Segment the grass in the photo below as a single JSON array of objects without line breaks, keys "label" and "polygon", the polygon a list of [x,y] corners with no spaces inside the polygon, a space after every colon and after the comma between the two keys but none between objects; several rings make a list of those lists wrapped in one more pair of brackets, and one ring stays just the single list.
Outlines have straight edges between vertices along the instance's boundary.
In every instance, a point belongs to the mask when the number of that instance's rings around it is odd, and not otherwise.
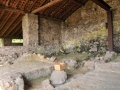
[{"label": "grass", "polygon": [[88,53],[68,53],[70,54],[60,55],[56,55],[57,59],[60,59],[58,60],[63,59],[74,59],[78,61],[88,60],[90,56],[90,54]]}]

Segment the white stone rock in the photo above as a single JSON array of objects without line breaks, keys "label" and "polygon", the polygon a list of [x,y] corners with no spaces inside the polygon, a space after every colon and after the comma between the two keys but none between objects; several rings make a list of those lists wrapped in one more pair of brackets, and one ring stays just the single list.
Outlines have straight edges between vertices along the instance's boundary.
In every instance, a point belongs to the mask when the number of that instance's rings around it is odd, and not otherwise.
[{"label": "white stone rock", "polygon": [[67,79],[67,75],[65,71],[54,70],[52,74],[51,73],[50,81],[53,86],[56,86],[61,85],[65,83]]}]

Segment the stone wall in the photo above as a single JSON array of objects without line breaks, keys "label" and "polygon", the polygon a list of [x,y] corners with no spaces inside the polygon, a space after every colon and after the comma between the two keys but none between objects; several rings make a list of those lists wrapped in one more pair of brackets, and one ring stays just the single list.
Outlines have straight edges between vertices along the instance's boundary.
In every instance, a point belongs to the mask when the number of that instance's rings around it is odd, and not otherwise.
[{"label": "stone wall", "polygon": [[[0,50],[0,54],[11,55],[15,53],[16,53],[19,55],[21,55],[26,52],[29,52],[44,53],[42,54],[50,52],[51,53],[55,51],[59,51],[62,48],[70,50],[70,51],[74,49],[74,47],[82,47],[79,49],[88,50],[89,50],[91,45],[95,44],[107,47],[108,43],[107,42],[107,33],[108,31],[106,26],[107,20],[107,15],[106,11],[101,8],[90,0],[86,3],[86,4],[76,11],[70,16],[65,20],[65,22],[60,21],[48,18],[45,18],[39,17],[39,32],[38,30],[39,38],[38,37],[40,46],[35,47],[27,47],[21,46],[1,47]],[[120,10],[120,1],[118,0],[104,0],[111,6],[112,6],[113,15],[113,19],[114,41],[115,49],[116,51],[120,51]]]},{"label": "stone wall", "polygon": [[97,5],[91,1],[88,1],[83,7],[79,9],[66,19],[66,20],[63,27],[65,27],[62,30],[62,43],[63,47],[68,49],[73,48],[77,46],[82,48],[82,50],[84,46],[85,48],[83,49],[89,50],[90,46],[88,45],[90,45],[90,41],[95,41],[92,44],[95,42],[101,41],[100,40],[101,38],[103,43],[107,38],[107,31],[106,27],[107,19],[107,15],[106,11],[105,11]]},{"label": "stone wall", "polygon": [[110,0],[112,1],[106,0],[106,2],[110,4],[112,6],[113,16],[113,25],[114,35],[114,39],[115,51],[120,52],[120,0]]},{"label": "stone wall", "polygon": [[[40,45],[41,45],[48,49],[47,50],[51,49],[51,50],[55,49],[59,49],[62,48],[72,50],[76,47],[80,47],[80,49],[84,49],[82,51],[86,50],[86,51],[90,49],[93,44],[94,44],[101,48],[103,46],[106,51],[108,48],[108,38],[107,19],[107,12],[103,9],[94,3],[90,0],[86,3],[86,4],[76,11],[63,22],[52,19],[46,18],[39,18],[40,24],[39,22],[40,27],[39,32],[39,39]],[[120,51],[120,47],[119,49],[120,43],[120,19],[119,21],[120,15],[119,16],[120,9],[119,11],[120,5],[120,1],[118,0],[105,0],[105,2],[109,4],[112,8],[113,14],[113,19],[114,29],[113,27],[114,33],[114,43],[115,47],[114,47],[116,51]]]},{"label": "stone wall", "polygon": [[60,47],[61,43],[61,21],[55,20],[56,19],[44,18],[39,18],[39,22],[40,20],[39,24],[40,28],[39,26],[39,42],[41,46],[44,46],[48,51],[50,49],[54,51],[56,49]]},{"label": "stone wall", "polygon": [[22,24],[23,36],[23,45],[26,46],[38,46],[38,16],[33,14],[28,14],[24,15],[24,16],[22,20]]}]

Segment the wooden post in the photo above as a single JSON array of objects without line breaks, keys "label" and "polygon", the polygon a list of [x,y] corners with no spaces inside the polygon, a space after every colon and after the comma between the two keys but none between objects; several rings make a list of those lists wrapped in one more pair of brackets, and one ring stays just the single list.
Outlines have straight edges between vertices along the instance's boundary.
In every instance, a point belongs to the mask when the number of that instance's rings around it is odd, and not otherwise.
[{"label": "wooden post", "polygon": [[113,36],[113,24],[112,11],[110,10],[111,11],[107,11],[107,15],[108,25],[108,45],[109,51],[114,51]]}]

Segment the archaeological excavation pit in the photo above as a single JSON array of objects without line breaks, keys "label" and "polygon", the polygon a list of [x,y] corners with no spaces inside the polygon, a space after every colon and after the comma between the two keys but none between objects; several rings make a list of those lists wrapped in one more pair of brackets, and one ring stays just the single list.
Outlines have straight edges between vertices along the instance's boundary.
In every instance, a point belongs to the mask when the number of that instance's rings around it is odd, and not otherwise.
[{"label": "archaeological excavation pit", "polygon": [[120,14],[120,1],[118,0],[0,0],[0,90],[95,90],[120,90],[119,77],[120,79],[120,53],[119,55],[120,49]]}]

